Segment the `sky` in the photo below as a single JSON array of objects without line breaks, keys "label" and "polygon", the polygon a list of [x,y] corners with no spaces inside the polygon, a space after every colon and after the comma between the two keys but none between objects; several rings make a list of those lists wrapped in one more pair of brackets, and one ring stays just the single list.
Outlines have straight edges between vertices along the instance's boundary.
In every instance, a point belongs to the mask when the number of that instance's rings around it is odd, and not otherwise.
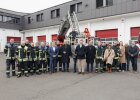
[{"label": "sky", "polygon": [[71,0],[0,0],[0,8],[11,10],[19,12],[31,13],[41,10],[54,6],[60,4],[64,3],[68,1],[73,1]]}]

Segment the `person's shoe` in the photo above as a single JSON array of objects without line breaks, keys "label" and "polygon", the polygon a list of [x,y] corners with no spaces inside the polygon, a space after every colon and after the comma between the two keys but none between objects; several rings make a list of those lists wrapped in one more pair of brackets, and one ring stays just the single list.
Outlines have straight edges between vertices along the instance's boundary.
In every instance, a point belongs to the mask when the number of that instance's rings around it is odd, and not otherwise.
[{"label": "person's shoe", "polygon": [[134,70],[134,74],[137,74],[139,72],[135,71]]},{"label": "person's shoe", "polygon": [[81,72],[78,72],[78,74],[81,74]]},{"label": "person's shoe", "polygon": [[26,77],[29,77],[29,74],[25,74]]},{"label": "person's shoe", "polygon": [[12,76],[16,76],[16,73],[14,72],[13,71]]},{"label": "person's shoe", "polygon": [[130,71],[128,68],[127,71]]},{"label": "person's shoe", "polygon": [[123,69],[122,72],[125,72]]},{"label": "person's shoe", "polygon": [[110,69],[108,68],[107,67],[107,72],[110,73]]},{"label": "person's shoe", "polygon": [[83,73],[82,71],[82,75],[85,75],[84,71]]},{"label": "person's shoe", "polygon": [[21,76],[21,74],[17,75],[17,78],[20,78]]},{"label": "person's shoe", "polygon": [[96,73],[98,73],[97,69],[95,72]]},{"label": "person's shoe", "polygon": [[7,78],[10,78],[10,75],[7,75]]}]

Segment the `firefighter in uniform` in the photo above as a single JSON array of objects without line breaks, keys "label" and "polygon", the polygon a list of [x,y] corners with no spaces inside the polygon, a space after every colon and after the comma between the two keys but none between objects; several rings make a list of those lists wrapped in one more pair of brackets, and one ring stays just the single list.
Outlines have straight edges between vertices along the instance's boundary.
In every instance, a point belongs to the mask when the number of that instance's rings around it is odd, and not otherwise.
[{"label": "firefighter in uniform", "polygon": [[39,43],[37,41],[35,44],[35,52],[36,56],[35,69],[35,73],[39,75],[40,74],[39,69]]},{"label": "firefighter in uniform", "polygon": [[[95,72],[97,73],[100,72],[104,72],[103,69],[103,63],[104,65],[103,61],[103,57],[104,55],[103,56],[104,51],[104,47],[103,49],[101,42],[99,40],[98,45],[96,49],[96,68]],[[100,66],[99,67],[99,65],[100,65]]]},{"label": "firefighter in uniform", "polygon": [[[48,68],[47,66],[47,71],[51,70],[50,69],[50,64],[49,53],[47,52],[47,64]],[[48,41],[46,44],[47,50],[48,51],[50,47]]]},{"label": "firefighter in uniform", "polygon": [[27,55],[28,59],[27,64],[29,73],[31,73],[31,67],[33,66],[29,66],[32,64],[30,64],[31,62],[29,58],[31,46],[29,40],[27,40],[29,39],[25,40],[25,46],[29,47],[28,48],[28,52]]},{"label": "firefighter in uniform", "polygon": [[37,59],[36,52],[36,48],[34,47],[34,43],[31,43],[30,52],[29,56],[30,66],[30,72],[32,76],[36,71],[36,63]]},{"label": "firefighter in uniform", "polygon": [[10,39],[10,43],[5,46],[4,52],[6,55],[6,66],[7,64],[6,72],[7,78],[10,78],[10,65],[12,65],[12,76],[15,76],[16,75],[15,70],[15,62],[16,54],[15,56],[16,51],[16,47],[14,43],[14,39]]},{"label": "firefighter in uniform", "polygon": [[[62,71],[62,48],[59,41],[57,41],[57,46],[59,51],[58,55],[57,64],[57,71]],[[58,63],[59,63],[59,64],[58,65]]]},{"label": "firefighter in uniform", "polygon": [[120,65],[120,49],[118,45],[118,43],[119,42],[115,41],[113,47],[114,53],[115,51],[115,56],[113,62],[113,69],[116,71],[120,71],[120,67],[119,69]]},{"label": "firefighter in uniform", "polygon": [[47,71],[47,52],[48,52],[44,42],[41,42],[41,46],[39,50],[39,72],[42,73],[42,72],[46,73]]},{"label": "firefighter in uniform", "polygon": [[27,55],[28,51],[28,47],[26,46],[25,45],[25,41],[22,41],[20,46],[17,47],[16,56],[17,54],[18,68],[18,76],[17,74],[18,78],[21,77],[22,74],[25,74],[26,77],[29,77],[28,70],[28,64],[27,66],[28,59]]}]

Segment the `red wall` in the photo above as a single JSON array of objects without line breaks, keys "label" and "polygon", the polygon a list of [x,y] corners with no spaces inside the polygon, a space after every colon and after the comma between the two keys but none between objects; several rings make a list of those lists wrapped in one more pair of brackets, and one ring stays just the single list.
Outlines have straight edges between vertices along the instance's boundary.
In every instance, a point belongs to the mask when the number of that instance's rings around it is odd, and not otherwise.
[{"label": "red wall", "polygon": [[57,34],[53,34],[52,37],[52,41],[57,41],[58,39],[58,35]]},{"label": "red wall", "polygon": [[21,41],[21,37],[7,37],[7,42],[10,42],[10,39],[14,39],[15,42],[20,43]]},{"label": "red wall", "polygon": [[96,31],[96,37],[101,38],[115,38],[113,37],[118,38],[118,29],[110,29],[108,30],[100,30]]},{"label": "red wall", "polygon": [[131,37],[138,36],[139,36],[140,31],[140,27],[134,27],[132,28],[131,29]]},{"label": "red wall", "polygon": [[25,38],[29,40],[29,42],[33,42],[33,37],[27,37]]},{"label": "red wall", "polygon": [[42,35],[44,36],[38,36],[38,42],[46,42],[46,35]]}]

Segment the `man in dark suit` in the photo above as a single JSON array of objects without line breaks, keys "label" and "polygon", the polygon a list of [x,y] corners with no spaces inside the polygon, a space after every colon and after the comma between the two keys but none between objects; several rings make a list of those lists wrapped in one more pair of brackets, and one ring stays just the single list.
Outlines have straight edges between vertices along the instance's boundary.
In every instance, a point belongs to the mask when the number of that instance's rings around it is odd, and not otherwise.
[{"label": "man in dark suit", "polygon": [[71,54],[71,48],[69,44],[68,46],[67,40],[64,40],[64,45],[62,47],[62,58],[63,68],[63,72],[67,71],[68,72],[69,71],[68,66],[69,61]]},{"label": "man in dark suit", "polygon": [[55,71],[55,69],[57,65],[57,59],[59,51],[57,47],[54,42],[52,42],[52,46],[50,47],[48,51],[50,59],[50,73],[54,73]]},{"label": "man in dark suit", "polygon": [[59,51],[58,55],[57,64],[57,71],[62,71],[62,46],[61,46],[59,41],[57,41],[57,46]]},{"label": "man in dark suit", "polygon": [[[94,72],[93,71],[93,65],[96,54],[96,49],[93,45],[93,41],[90,41],[88,46],[86,48],[86,56],[87,68],[87,72]],[[89,71],[89,66],[91,63],[91,70]]]}]

